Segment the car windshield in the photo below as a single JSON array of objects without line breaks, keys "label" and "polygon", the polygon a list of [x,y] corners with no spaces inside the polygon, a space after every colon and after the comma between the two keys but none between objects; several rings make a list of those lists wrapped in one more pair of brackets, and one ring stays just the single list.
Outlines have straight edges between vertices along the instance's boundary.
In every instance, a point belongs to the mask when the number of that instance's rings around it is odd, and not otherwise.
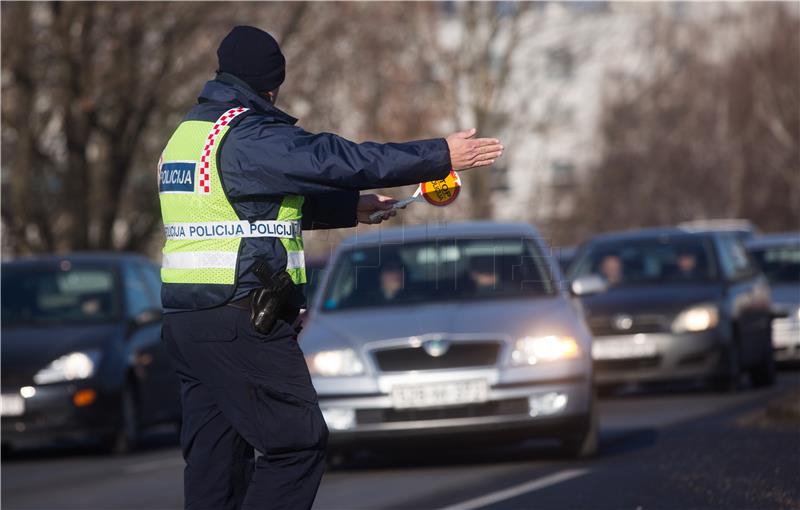
[{"label": "car windshield", "polygon": [[706,239],[691,237],[677,238],[661,237],[648,239],[601,241],[590,244],[573,267],[570,278],[574,280],[579,277],[593,274],[603,277],[611,287],[630,285],[682,283],[711,281],[715,279],[717,272],[710,244]]},{"label": "car windshield", "polygon": [[2,325],[7,326],[21,324],[37,324],[80,323],[112,320],[119,317],[120,307],[119,299],[114,286],[114,273],[108,268],[75,268],[63,262],[61,267],[40,266],[20,267],[4,267],[2,277]]},{"label": "car windshield", "polygon": [[771,283],[775,284],[796,283],[800,283],[800,245],[786,245],[766,248],[753,249],[751,253],[756,261]]},{"label": "car windshield", "polygon": [[531,240],[515,238],[497,239],[452,239],[369,247],[357,247],[340,255],[324,293],[323,310],[336,310],[424,303],[453,300],[484,300],[553,294],[554,290],[546,267],[545,260]]}]

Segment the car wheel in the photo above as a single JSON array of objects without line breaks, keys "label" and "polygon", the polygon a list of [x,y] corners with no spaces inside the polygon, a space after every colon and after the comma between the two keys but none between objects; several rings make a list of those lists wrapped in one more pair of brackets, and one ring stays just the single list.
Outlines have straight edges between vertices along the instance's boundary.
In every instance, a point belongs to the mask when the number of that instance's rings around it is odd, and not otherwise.
[{"label": "car wheel", "polygon": [[738,341],[734,340],[728,348],[723,350],[722,354],[723,360],[723,372],[712,380],[712,385],[715,390],[726,393],[739,391],[741,384],[741,362]]},{"label": "car wheel", "polygon": [[751,369],[750,374],[753,385],[759,387],[774,385],[776,378],[776,366],[771,348],[770,349],[765,357],[766,359]]},{"label": "car wheel", "polygon": [[129,453],[135,450],[138,446],[140,438],[140,429],[139,408],[135,394],[130,386],[126,386],[123,390],[120,399],[120,410],[121,416],[119,429],[107,439],[106,447],[109,453],[119,455]]},{"label": "car wheel", "polygon": [[599,411],[597,405],[597,397],[593,394],[588,418],[586,426],[582,432],[578,434],[565,437],[561,439],[561,453],[565,456],[571,458],[590,458],[597,454],[599,447]]}]

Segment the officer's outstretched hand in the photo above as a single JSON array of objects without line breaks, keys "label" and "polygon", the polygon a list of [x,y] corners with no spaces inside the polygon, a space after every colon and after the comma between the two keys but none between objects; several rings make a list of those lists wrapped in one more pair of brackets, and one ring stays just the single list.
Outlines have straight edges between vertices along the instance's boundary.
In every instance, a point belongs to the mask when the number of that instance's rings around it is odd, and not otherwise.
[{"label": "officer's outstretched hand", "polygon": [[[365,194],[360,196],[357,206],[357,218],[360,223],[371,224],[377,224],[396,215],[396,209],[392,209],[392,205],[398,201],[387,196],[372,194]],[[378,211],[386,211],[384,214],[379,216],[374,220],[370,219],[370,215]]]},{"label": "officer's outstretched hand", "polygon": [[452,134],[446,137],[446,139],[449,149],[451,162],[453,169],[459,171],[493,164],[497,158],[501,156],[504,148],[498,139],[490,138],[472,138],[477,131],[473,128],[468,130]]}]

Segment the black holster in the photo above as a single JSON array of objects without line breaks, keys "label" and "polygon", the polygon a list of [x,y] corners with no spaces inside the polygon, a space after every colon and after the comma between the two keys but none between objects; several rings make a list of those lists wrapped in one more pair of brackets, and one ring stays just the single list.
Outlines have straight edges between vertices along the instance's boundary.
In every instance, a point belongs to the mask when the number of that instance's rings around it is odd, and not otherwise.
[{"label": "black holster", "polygon": [[251,322],[255,330],[263,334],[269,334],[277,321],[284,313],[284,309],[291,297],[294,284],[286,271],[280,271],[274,275],[270,274],[268,267],[260,263],[252,270],[264,287],[252,290],[250,296],[251,315],[250,313]]}]

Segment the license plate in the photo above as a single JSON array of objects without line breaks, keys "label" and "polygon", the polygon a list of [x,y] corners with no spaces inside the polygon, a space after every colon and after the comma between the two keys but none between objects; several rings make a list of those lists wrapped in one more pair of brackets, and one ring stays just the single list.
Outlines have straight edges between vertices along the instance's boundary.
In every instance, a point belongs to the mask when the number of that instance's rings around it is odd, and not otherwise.
[{"label": "license plate", "polygon": [[487,380],[477,380],[457,381],[442,383],[434,383],[414,385],[403,385],[393,387],[391,394],[393,405],[397,409],[408,408],[414,408],[431,407],[483,402],[488,401],[488,385]]},{"label": "license plate", "polygon": [[18,395],[9,394],[0,396],[0,415],[5,416],[19,416],[24,414],[25,406],[24,399]]},{"label": "license plate", "polygon": [[622,339],[594,340],[592,347],[592,352],[593,358],[598,360],[613,359],[640,358],[645,358],[657,356],[657,345],[652,341],[629,338]]}]

